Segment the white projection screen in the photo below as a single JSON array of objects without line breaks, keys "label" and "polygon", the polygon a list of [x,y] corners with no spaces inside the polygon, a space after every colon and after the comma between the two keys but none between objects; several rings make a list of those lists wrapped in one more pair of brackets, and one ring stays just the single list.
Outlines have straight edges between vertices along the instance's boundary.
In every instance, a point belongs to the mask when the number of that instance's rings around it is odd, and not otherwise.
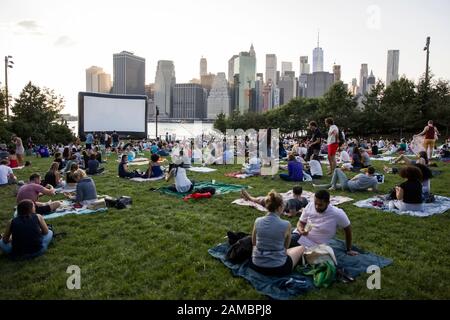
[{"label": "white projection screen", "polygon": [[117,95],[79,92],[79,135],[81,136],[89,132],[111,132],[116,131],[122,135],[127,135],[140,138],[147,138],[147,97],[134,95]]}]

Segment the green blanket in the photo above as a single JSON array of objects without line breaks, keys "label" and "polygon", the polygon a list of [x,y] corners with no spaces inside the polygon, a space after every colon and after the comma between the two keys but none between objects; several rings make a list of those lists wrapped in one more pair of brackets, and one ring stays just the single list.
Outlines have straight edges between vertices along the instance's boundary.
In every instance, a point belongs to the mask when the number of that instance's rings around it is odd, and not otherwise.
[{"label": "green blanket", "polygon": [[180,193],[174,192],[168,189],[168,187],[164,187],[159,189],[160,192],[164,194],[175,196],[181,198],[182,198],[188,195],[188,194],[198,192],[196,191],[203,188],[210,187],[215,188],[216,192],[216,195],[224,194],[232,192],[239,192],[243,189],[247,189],[249,187],[247,186],[241,185],[237,185],[221,183],[203,182],[196,182],[194,186],[194,190],[192,192],[184,193]]}]

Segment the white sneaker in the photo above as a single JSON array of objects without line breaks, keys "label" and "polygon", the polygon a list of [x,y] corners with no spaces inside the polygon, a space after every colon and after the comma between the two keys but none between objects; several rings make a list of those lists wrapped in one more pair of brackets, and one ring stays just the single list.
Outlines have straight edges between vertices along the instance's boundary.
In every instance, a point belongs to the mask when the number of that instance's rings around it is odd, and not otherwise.
[{"label": "white sneaker", "polygon": [[334,191],[337,190],[333,187],[331,187],[327,190],[330,191]]}]

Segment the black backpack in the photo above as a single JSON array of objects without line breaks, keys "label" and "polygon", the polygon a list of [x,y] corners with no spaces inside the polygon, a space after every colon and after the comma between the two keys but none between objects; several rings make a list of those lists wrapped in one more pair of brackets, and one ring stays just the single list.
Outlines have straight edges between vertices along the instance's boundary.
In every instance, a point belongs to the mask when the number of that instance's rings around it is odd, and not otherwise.
[{"label": "black backpack", "polygon": [[342,131],[340,130],[338,130],[338,142],[339,146],[342,146],[345,142],[345,137]]}]

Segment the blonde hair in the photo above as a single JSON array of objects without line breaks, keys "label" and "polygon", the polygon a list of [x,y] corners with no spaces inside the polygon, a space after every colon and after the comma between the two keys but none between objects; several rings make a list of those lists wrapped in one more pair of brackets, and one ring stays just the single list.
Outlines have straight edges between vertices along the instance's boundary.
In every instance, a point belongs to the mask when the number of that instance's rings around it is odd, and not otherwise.
[{"label": "blonde hair", "polygon": [[269,192],[266,198],[265,203],[266,208],[271,212],[274,212],[283,205],[283,199],[281,195],[274,190],[273,190]]},{"label": "blonde hair", "polygon": [[87,176],[84,170],[80,169],[76,170],[73,174],[73,178],[76,180],[80,180]]}]

